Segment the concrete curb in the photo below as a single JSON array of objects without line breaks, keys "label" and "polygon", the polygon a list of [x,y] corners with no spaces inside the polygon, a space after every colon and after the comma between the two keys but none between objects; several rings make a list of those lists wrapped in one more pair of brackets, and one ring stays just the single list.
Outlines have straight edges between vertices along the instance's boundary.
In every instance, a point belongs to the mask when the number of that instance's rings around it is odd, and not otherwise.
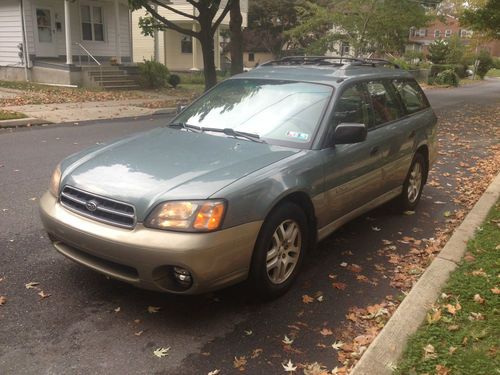
[{"label": "concrete curb", "polygon": [[0,128],[5,128],[22,127],[38,125],[46,124],[50,124],[52,122],[45,120],[32,117],[28,117],[26,118],[8,120],[4,120],[0,121]]},{"label": "concrete curb", "polygon": [[177,109],[175,108],[161,108],[159,109],[158,109],[152,114],[156,115],[167,114],[171,114],[176,113]]},{"label": "concrete curb", "polygon": [[414,286],[385,326],[369,347],[349,375],[392,375],[393,369],[404,350],[409,336],[415,332],[424,320],[429,309],[439,296],[444,285],[447,281],[451,272],[457,268],[457,264],[465,254],[467,242],[474,236],[477,227],[482,224],[491,208],[496,202],[500,195],[500,174],[495,178],[486,191],[465,218],[461,225],[455,230],[452,236],[444,247]]}]

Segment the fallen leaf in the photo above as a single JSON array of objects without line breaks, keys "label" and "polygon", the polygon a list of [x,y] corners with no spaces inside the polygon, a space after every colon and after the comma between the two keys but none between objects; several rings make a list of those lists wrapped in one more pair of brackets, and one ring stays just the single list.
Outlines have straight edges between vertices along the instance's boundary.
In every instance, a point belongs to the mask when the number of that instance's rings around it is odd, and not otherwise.
[{"label": "fallen leaf", "polygon": [[216,375],[220,374],[220,370],[219,369],[215,369],[215,370],[209,372],[207,375]]},{"label": "fallen leaf", "polygon": [[340,266],[343,267],[347,267],[348,265],[348,263],[344,262],[340,263]]},{"label": "fallen leaf", "polygon": [[244,331],[245,335],[250,336],[254,333],[253,332],[252,330],[246,330]]},{"label": "fallen leaf", "polygon": [[302,302],[306,304],[308,304],[314,302],[314,298],[310,297],[312,296],[307,295],[303,295],[302,298]]},{"label": "fallen leaf", "polygon": [[289,338],[287,337],[289,336],[285,335],[283,340],[281,341],[286,345],[291,345],[294,341],[294,340]]},{"label": "fallen leaf", "polygon": [[252,350],[251,358],[254,359],[260,356],[260,355],[263,351],[263,349],[259,348]]},{"label": "fallen leaf", "polygon": [[428,313],[427,316],[427,322],[430,324],[432,324],[439,321],[441,318],[441,311],[439,308],[432,313]]},{"label": "fallen leaf", "polygon": [[140,330],[142,331],[135,332],[134,335],[137,336],[141,336],[144,332],[144,330]]},{"label": "fallen leaf", "polygon": [[168,353],[170,349],[170,347],[165,348],[163,347],[159,348],[157,348],[153,353],[155,356],[160,358],[168,356]]},{"label": "fallen leaf", "polygon": [[7,300],[5,296],[0,296],[0,306],[4,305],[5,304]]},{"label": "fallen leaf", "polygon": [[320,333],[322,336],[326,336],[333,335],[333,334],[332,330],[331,330],[327,328],[323,328],[320,332]]},{"label": "fallen leaf", "polygon": [[117,313],[121,311],[121,307],[118,307],[114,309],[114,312]]},{"label": "fallen leaf", "polygon": [[161,309],[160,307],[150,306],[148,306],[147,309],[148,313],[158,313]]},{"label": "fallen leaf", "polygon": [[234,368],[238,368],[241,370],[247,363],[246,357],[244,356],[240,356],[242,357],[234,357],[233,366]]},{"label": "fallen leaf", "polygon": [[25,285],[26,289],[36,289],[36,286],[40,285],[39,284],[39,282],[30,282],[26,284]]},{"label": "fallen leaf", "polygon": [[47,298],[51,296],[51,294],[46,294],[42,289],[39,293],[38,291],[38,295],[42,298],[40,299],[44,299]]},{"label": "fallen leaf", "polygon": [[436,375],[450,375],[450,369],[449,369],[443,365],[438,364],[437,366],[436,364]]},{"label": "fallen leaf", "polygon": [[283,367],[286,372],[295,372],[297,368],[297,366],[294,366],[290,359],[287,364],[282,364]]},{"label": "fallen leaf", "polygon": [[437,354],[435,353],[435,349],[433,345],[432,344],[428,344],[423,348],[424,352],[424,359],[433,359],[437,357]]},{"label": "fallen leaf", "polygon": [[485,299],[480,296],[480,294],[475,294],[473,298],[474,302],[481,304],[484,304],[485,300]]},{"label": "fallen leaf", "polygon": [[375,226],[371,228],[372,230],[378,232],[382,230],[380,227],[375,227]]},{"label": "fallen leaf", "polygon": [[491,289],[491,292],[496,295],[499,295],[500,293],[500,288],[496,287],[495,287]]},{"label": "fallen leaf", "polygon": [[450,346],[449,349],[449,351],[448,351],[451,356],[457,349],[456,347],[452,346]]},{"label": "fallen leaf", "polygon": [[331,346],[334,350],[338,350],[341,349],[344,344],[342,341],[335,341]]},{"label": "fallen leaf", "polygon": [[335,282],[337,283],[332,283],[332,286],[337,289],[340,290],[345,290],[347,286],[345,283],[339,282]]},{"label": "fallen leaf", "polygon": [[362,271],[362,267],[356,264],[352,264],[348,266],[347,269],[352,272],[356,273],[360,273]]}]

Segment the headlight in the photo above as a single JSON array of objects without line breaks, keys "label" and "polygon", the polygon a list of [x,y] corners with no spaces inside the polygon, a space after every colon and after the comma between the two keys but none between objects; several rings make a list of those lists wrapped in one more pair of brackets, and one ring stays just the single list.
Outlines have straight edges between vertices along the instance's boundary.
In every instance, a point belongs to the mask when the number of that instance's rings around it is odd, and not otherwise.
[{"label": "headlight", "polygon": [[58,165],[54,171],[50,180],[49,189],[49,191],[55,196],[53,197],[58,197],[60,184],[61,176],[61,172],[60,165]]},{"label": "headlight", "polygon": [[213,231],[220,228],[225,211],[225,202],[221,200],[212,200],[208,201],[175,201],[162,203],[155,208],[145,221],[145,226],[153,228],[171,230],[198,232],[196,231],[204,232]]}]

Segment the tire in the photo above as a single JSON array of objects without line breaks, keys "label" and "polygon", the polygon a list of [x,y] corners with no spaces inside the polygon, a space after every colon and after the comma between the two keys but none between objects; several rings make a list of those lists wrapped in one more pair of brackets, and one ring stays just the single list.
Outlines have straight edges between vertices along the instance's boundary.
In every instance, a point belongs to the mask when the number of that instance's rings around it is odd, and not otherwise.
[{"label": "tire", "polygon": [[397,201],[397,208],[401,211],[413,211],[418,204],[421,198],[423,187],[427,178],[427,163],[425,157],[419,151],[414,157],[407,176],[403,185],[403,190]]},{"label": "tire", "polygon": [[274,209],[267,217],[262,227],[255,245],[249,277],[250,286],[254,295],[260,299],[267,300],[277,298],[289,290],[296,278],[301,268],[305,253],[309,243],[309,234],[307,218],[303,210],[296,204],[285,202]]}]

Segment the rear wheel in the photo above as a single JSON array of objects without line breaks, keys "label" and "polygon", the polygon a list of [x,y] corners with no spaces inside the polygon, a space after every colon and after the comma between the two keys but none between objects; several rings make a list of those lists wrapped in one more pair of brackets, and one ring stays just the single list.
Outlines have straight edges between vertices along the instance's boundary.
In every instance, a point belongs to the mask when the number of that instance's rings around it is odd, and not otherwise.
[{"label": "rear wheel", "polygon": [[403,211],[414,210],[419,203],[427,174],[427,164],[424,156],[420,153],[416,153],[414,157],[406,179],[403,186],[403,190],[398,200],[398,208]]},{"label": "rear wheel", "polygon": [[292,203],[285,202],[272,211],[264,223],[256,243],[250,274],[250,280],[251,286],[256,295],[266,299],[275,298],[285,293],[291,286],[298,275],[307,246],[309,237],[306,215],[300,207]]}]

